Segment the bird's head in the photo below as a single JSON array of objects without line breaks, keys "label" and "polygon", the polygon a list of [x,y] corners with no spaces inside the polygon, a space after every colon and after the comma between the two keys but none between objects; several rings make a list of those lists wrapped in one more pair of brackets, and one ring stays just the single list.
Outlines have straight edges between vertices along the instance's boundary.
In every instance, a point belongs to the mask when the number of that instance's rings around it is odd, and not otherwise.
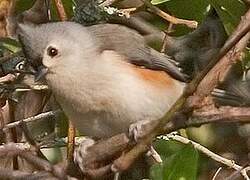
[{"label": "bird's head", "polygon": [[83,65],[88,63],[89,57],[93,56],[96,51],[93,39],[89,34],[84,27],[79,24],[71,22],[59,22],[55,23],[42,24],[38,26],[24,25],[19,25],[18,35],[23,48],[24,53],[27,58],[29,62],[36,72],[36,79],[38,80],[46,76],[47,73],[51,73],[56,74],[58,71],[58,69],[69,70],[74,67],[78,67],[80,64]]}]

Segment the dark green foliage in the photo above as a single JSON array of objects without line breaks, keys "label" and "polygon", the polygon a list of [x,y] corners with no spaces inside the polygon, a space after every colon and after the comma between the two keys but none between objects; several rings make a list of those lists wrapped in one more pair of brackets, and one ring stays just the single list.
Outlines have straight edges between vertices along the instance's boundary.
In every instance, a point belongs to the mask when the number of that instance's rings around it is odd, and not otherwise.
[{"label": "dark green foliage", "polygon": [[17,1],[16,10],[18,14],[30,8],[31,8],[35,1],[36,0],[19,0]]},{"label": "dark green foliage", "polygon": [[244,14],[247,9],[247,8],[243,2],[242,1],[232,0],[209,0],[208,2],[215,8],[223,22],[224,25],[228,33],[230,34],[238,24],[242,15]]},{"label": "dark green foliage", "polygon": [[[208,2],[204,0],[171,0],[159,5],[160,8],[164,11],[168,12],[176,17],[185,19],[194,20],[198,21],[198,23],[201,23],[203,19],[206,12],[206,9],[208,5]],[[174,35],[183,35],[191,31],[193,29],[187,28],[187,27],[183,25],[179,25],[174,33]]]},{"label": "dark green foliage", "polygon": [[106,21],[109,16],[102,8],[98,6],[97,2],[94,0],[76,0],[75,3],[76,4],[73,18],[72,20],[79,23],[87,26],[90,25],[101,23]]},{"label": "dark green foliage", "polygon": [[14,53],[21,50],[21,47],[19,43],[15,40],[8,38],[0,38],[0,50],[4,51],[4,50]]}]

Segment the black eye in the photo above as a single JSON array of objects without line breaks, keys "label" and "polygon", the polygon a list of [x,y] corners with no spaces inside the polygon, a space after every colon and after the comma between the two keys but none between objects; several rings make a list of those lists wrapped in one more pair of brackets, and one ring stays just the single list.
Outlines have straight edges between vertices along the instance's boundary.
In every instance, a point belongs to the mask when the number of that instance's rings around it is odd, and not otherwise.
[{"label": "black eye", "polygon": [[52,47],[48,47],[47,49],[47,53],[50,57],[54,57],[58,54],[58,50],[56,48]]}]

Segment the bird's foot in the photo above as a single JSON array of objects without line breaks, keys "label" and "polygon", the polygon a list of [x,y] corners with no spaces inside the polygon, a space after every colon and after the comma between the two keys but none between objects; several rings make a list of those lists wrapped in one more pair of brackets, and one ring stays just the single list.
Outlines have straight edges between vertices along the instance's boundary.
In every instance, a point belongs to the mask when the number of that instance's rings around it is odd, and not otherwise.
[{"label": "bird's foot", "polygon": [[143,121],[139,121],[130,125],[129,130],[129,136],[133,138],[137,143],[138,141],[138,140],[145,136],[151,129],[152,131],[152,129],[156,123],[156,121],[146,120],[141,120]]},{"label": "bird's foot", "polygon": [[74,155],[74,160],[75,164],[77,164],[83,173],[85,172],[87,163],[85,160],[88,154],[88,148],[94,145],[95,143],[95,141],[94,140],[90,138],[86,138],[86,139],[82,141],[78,148],[75,150]]}]

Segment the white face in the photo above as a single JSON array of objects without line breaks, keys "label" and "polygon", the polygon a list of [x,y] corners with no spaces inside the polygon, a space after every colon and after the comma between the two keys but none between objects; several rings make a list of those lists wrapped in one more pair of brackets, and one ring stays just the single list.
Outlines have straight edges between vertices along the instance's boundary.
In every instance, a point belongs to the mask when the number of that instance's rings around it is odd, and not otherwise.
[{"label": "white face", "polygon": [[47,46],[44,52],[43,61],[44,66],[48,67],[49,69],[52,68],[57,65],[59,60],[60,60],[61,54],[61,50],[57,45],[51,44]]},{"label": "white face", "polygon": [[[84,70],[83,68],[87,68],[87,67],[92,65],[93,59],[97,59],[96,56],[98,56],[98,48],[96,45],[95,40],[87,30],[82,26],[78,24],[70,22],[59,22],[57,23],[49,23],[34,27],[25,26],[24,28],[23,38],[27,46],[26,48],[31,60],[35,60],[32,63],[36,66],[40,66],[41,62],[48,69],[48,73],[45,77],[48,78],[48,74],[56,74],[60,75],[63,71],[70,72]],[[43,61],[38,63],[35,61],[39,59]]]},{"label": "white face", "polygon": [[72,68],[82,68],[85,66],[89,65],[96,58],[94,57],[98,55],[98,53],[94,44],[92,40],[84,35],[84,32],[82,35],[77,38],[74,37],[70,39],[69,37],[63,37],[55,35],[48,44],[44,50],[43,54],[43,58],[42,61],[43,65],[47,67],[51,73],[55,73],[54,70],[59,68],[60,69],[64,68],[68,69],[69,67]]},{"label": "white face", "polygon": [[78,56],[78,54],[76,44],[78,44],[74,41],[75,43],[70,42],[65,39],[64,39],[57,41],[53,40],[49,43],[48,44],[45,49],[43,54],[43,58],[42,62],[44,66],[48,68],[50,73],[54,73],[57,71],[54,69],[66,67],[67,69],[68,64],[74,64],[78,62],[72,57],[74,57]]}]

